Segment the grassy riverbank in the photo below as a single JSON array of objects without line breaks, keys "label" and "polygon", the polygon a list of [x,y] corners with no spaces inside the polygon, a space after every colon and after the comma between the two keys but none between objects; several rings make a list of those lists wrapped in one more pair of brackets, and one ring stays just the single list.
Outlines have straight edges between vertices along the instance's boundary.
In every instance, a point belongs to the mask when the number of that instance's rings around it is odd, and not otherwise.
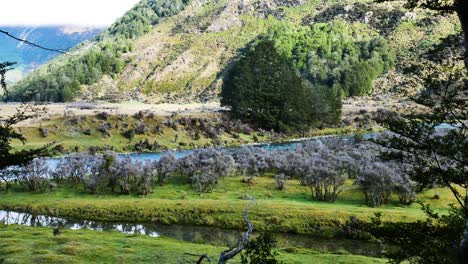
[{"label": "grassy riverbank", "polygon": [[[298,181],[293,180],[288,183],[286,192],[277,190],[273,178],[265,176],[257,179],[256,185],[252,186],[241,183],[241,177],[224,178],[212,193],[199,194],[176,177],[166,186],[156,187],[151,195],[145,197],[114,195],[89,195],[76,188],[63,188],[44,194],[23,192],[18,188],[9,192],[0,192],[0,208],[41,214],[106,221],[129,221],[152,222],[162,224],[200,225],[236,229],[245,229],[241,215],[247,203],[245,199],[247,195],[254,196],[258,201],[248,214],[257,230],[266,230],[307,234],[318,234],[322,236],[331,236],[336,233],[340,224],[353,215],[367,220],[377,212],[383,212],[385,221],[414,221],[425,217],[419,205],[403,206],[398,203],[397,197],[392,197],[391,203],[379,208],[371,208],[365,204],[363,194],[350,180],[337,202],[331,203],[312,201],[308,188],[301,186]],[[419,194],[418,199],[431,204],[437,211],[446,211],[449,204],[454,202],[446,189],[438,189],[440,199],[433,200],[434,190]]]},{"label": "grassy riverbank", "polygon": [[212,113],[183,115],[169,117],[165,116],[153,116],[146,113],[141,116],[114,115],[101,114],[86,116],[59,117],[49,120],[37,121],[32,124],[24,124],[17,128],[27,139],[25,146],[17,140],[13,145],[16,149],[25,149],[42,146],[51,142],[56,142],[62,145],[65,152],[80,152],[92,148],[96,150],[112,150],[118,152],[155,152],[178,149],[191,149],[218,146],[225,146],[229,147],[255,143],[284,141],[296,138],[335,135],[357,134],[370,132],[373,128],[367,129],[350,126],[332,128],[314,129],[302,134],[280,134],[254,129],[245,124],[232,120],[221,114]]},{"label": "grassy riverbank", "polygon": [[[144,236],[126,235],[113,232],[101,232],[81,230],[77,231],[63,230],[60,236],[54,238],[50,228],[36,228],[17,226],[0,226],[0,263],[7,263],[93,263],[180,263],[184,262],[194,263],[198,260],[198,256],[207,253],[215,260],[225,248],[200,244],[186,243],[166,238],[153,238]],[[385,263],[384,259],[373,258],[361,256],[350,255],[345,252],[333,253],[318,253],[311,250],[291,248],[279,249],[279,258],[289,264],[298,263],[357,263],[361,264],[374,263]],[[240,259],[236,259],[231,263],[238,263]]]}]

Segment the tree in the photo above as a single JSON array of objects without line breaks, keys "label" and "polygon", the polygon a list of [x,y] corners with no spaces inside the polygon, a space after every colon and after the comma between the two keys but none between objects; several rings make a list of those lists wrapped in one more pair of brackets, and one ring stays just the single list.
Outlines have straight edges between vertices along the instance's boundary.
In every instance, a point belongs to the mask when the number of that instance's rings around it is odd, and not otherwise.
[{"label": "tree", "polygon": [[3,92],[4,97],[8,96],[8,93],[6,81],[6,73],[11,70],[12,70],[11,66],[15,65],[17,63],[11,62],[3,62],[1,63],[0,64],[0,87],[2,91],[0,91],[0,94],[1,96]]},{"label": "tree", "polygon": [[36,191],[45,192],[50,185],[49,178],[49,174],[50,172],[46,160],[42,159],[35,159],[25,166],[21,168],[20,172],[18,175],[18,179],[21,184],[27,186],[28,190],[32,192]]},{"label": "tree", "polygon": [[282,131],[287,131],[291,129],[298,129],[305,126],[310,125],[315,118],[312,110],[312,91],[303,84],[303,80],[298,75],[292,67],[288,60],[279,54],[274,47],[273,43],[269,41],[262,41],[247,53],[245,57],[241,58],[226,76],[221,95],[221,102],[223,106],[227,106],[231,108],[231,112],[234,117],[243,119],[255,123],[261,127],[268,129],[274,129]]},{"label": "tree", "polygon": [[14,129],[14,125],[26,120],[37,116],[44,112],[44,109],[39,109],[32,106],[25,105],[18,109],[16,114],[6,119],[0,119],[0,171],[4,170],[10,167],[19,166],[23,166],[31,163],[36,158],[50,155],[54,149],[55,143],[50,143],[40,148],[23,150],[19,151],[14,150],[13,146],[11,145],[13,140],[18,140],[24,144],[26,143],[26,138]]},{"label": "tree", "polygon": [[157,183],[161,186],[163,186],[167,181],[172,174],[173,174],[177,167],[177,160],[176,158],[173,154],[169,153],[165,153],[161,158],[156,165],[157,173]]},{"label": "tree", "polygon": [[330,116],[334,109],[340,109],[341,96],[360,96],[372,93],[373,81],[383,73],[393,68],[396,58],[395,52],[384,38],[373,36],[359,28],[337,19],[326,23],[315,23],[311,25],[298,25],[291,22],[281,22],[274,25],[262,38],[272,41],[280,54],[287,58],[300,73],[310,84],[315,94],[321,95],[319,99],[314,100],[314,107],[321,102],[326,103],[318,106],[318,110],[324,107],[331,107]]},{"label": "tree", "polygon": [[213,149],[206,149],[197,151],[183,158],[179,163],[179,170],[188,177],[193,187],[197,189],[198,192],[211,192],[216,184],[217,184],[221,178],[229,176],[235,167],[235,163],[233,158],[225,152]]},{"label": "tree", "polygon": [[[446,251],[455,249],[460,255],[460,263],[468,258],[468,232],[463,236],[462,229],[464,220],[468,229],[468,123],[468,81],[466,70],[452,61],[435,67],[428,76],[426,81],[427,90],[416,99],[417,102],[428,107],[429,111],[412,113],[405,115],[385,115],[384,124],[393,133],[387,138],[378,142],[385,147],[384,157],[410,166],[409,176],[423,188],[427,188],[437,184],[450,189],[457,202],[458,206],[453,209],[459,212],[453,215],[458,217],[459,221],[454,221],[454,218],[438,217],[428,214],[428,224],[414,223],[408,230],[421,233],[428,232],[426,244],[437,243],[442,246],[434,247],[429,251],[417,250],[418,247],[410,248],[395,254],[400,257],[404,255],[406,259],[416,259],[415,263],[439,263],[440,256],[446,256]],[[443,231],[447,227],[456,224],[460,225],[455,229],[461,231],[457,234],[453,232],[448,233]],[[382,231],[373,230],[376,236],[386,238],[385,231],[386,225],[382,225]],[[409,234],[406,237],[411,243],[418,243],[417,235]],[[438,224],[431,224],[435,219]],[[403,240],[392,240],[391,241],[403,242]],[[449,259],[444,263],[450,263]]]}]

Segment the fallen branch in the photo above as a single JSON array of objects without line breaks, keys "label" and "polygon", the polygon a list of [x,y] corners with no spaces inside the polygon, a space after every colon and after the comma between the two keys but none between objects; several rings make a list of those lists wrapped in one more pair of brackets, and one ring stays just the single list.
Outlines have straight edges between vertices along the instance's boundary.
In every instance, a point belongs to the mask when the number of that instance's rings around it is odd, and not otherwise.
[{"label": "fallen branch", "polygon": [[211,263],[211,261],[210,257],[206,254],[202,256],[201,256],[197,263],[197,264],[201,264],[205,258],[206,259],[207,259],[209,263],[210,261]]},{"label": "fallen branch", "polygon": [[221,253],[218,264],[225,264],[228,260],[233,258],[241,252],[242,252],[246,245],[248,244],[249,240],[254,228],[253,224],[250,222],[247,215],[250,208],[257,201],[253,198],[249,198],[251,199],[251,201],[247,206],[243,215],[244,220],[248,226],[248,229],[246,233],[240,238],[236,244],[236,245]]}]

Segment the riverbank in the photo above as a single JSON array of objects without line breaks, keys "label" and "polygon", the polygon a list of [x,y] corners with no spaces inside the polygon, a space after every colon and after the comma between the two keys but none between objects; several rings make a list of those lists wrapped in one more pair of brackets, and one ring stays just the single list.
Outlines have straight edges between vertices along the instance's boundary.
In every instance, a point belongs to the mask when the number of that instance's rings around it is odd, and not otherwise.
[{"label": "riverbank", "polygon": [[[61,188],[45,194],[23,192],[19,189],[8,192],[0,192],[0,209],[15,211],[23,211],[36,214],[102,221],[129,222],[142,222],[169,225],[190,225],[216,227],[240,230],[246,228],[241,215],[248,201],[244,198],[249,195],[255,197],[257,202],[250,212],[249,217],[258,231],[270,231],[284,233],[310,234],[325,237],[333,237],[338,233],[342,224],[352,215],[364,220],[370,219],[376,212],[383,212],[383,221],[402,222],[416,221],[424,218],[424,214],[417,203],[407,207],[399,205],[397,197],[391,197],[390,204],[377,208],[372,208],[365,205],[364,196],[351,180],[347,182],[346,189],[335,203],[319,202],[312,200],[308,189],[295,180],[289,180],[286,191],[277,191],[273,177],[258,177],[255,185],[251,186],[241,183],[241,177],[226,178],[210,193],[199,194],[188,185],[175,180],[164,186],[155,187],[154,192],[146,197],[118,195],[90,195],[73,188]],[[449,204],[454,202],[448,190],[438,189],[439,200],[433,200],[434,190],[427,191],[418,195],[418,199],[431,204],[436,211],[446,212]]]},{"label": "riverbank", "polygon": [[332,128],[313,129],[303,133],[297,133],[283,134],[254,128],[247,124],[229,118],[226,114],[216,113],[185,114],[169,116],[157,116],[150,112],[139,113],[132,115],[109,115],[104,112],[86,116],[65,116],[46,119],[30,124],[22,124],[15,129],[27,138],[26,145],[18,141],[13,141],[13,147],[19,150],[39,147],[51,142],[57,142],[60,146],[63,153],[88,151],[97,152],[113,151],[121,153],[138,152],[160,152],[170,150],[186,150],[210,147],[237,147],[242,145],[267,143],[284,142],[301,138],[309,138],[323,136],[360,134],[378,131],[380,129],[374,125],[361,127],[353,125],[349,125]]},{"label": "riverbank", "polygon": [[[0,262],[5,263],[104,263],[178,263],[185,262],[194,263],[198,260],[199,256],[207,253],[215,260],[220,253],[225,247],[188,243],[166,238],[154,238],[136,235],[126,235],[113,232],[99,232],[83,230],[76,231],[62,230],[61,235],[54,237],[50,228],[36,228],[20,226],[6,226],[0,224]],[[339,252],[321,253],[311,250],[295,248],[282,248],[278,250],[279,258],[289,264],[300,263],[316,263],[320,264],[337,263],[361,264],[380,263],[386,263],[385,259],[351,255],[346,252]],[[239,263],[238,257],[232,263]],[[32,250],[23,250],[25,247]]]}]

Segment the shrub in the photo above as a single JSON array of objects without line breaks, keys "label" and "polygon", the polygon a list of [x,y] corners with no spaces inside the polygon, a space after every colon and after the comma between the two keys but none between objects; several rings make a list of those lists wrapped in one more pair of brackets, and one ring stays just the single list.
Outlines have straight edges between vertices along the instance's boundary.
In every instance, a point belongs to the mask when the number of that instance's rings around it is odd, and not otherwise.
[{"label": "shrub", "polygon": [[122,134],[125,138],[126,138],[130,140],[134,140],[132,139],[136,136],[134,135],[136,134],[134,129],[130,129],[126,131]]},{"label": "shrub", "polygon": [[155,164],[157,172],[156,175],[157,180],[157,184],[161,185],[161,186],[165,184],[169,178],[177,169],[177,160],[174,155],[170,153],[167,153],[162,156],[160,160]]},{"label": "shrub", "polygon": [[206,149],[197,151],[187,156],[179,161],[178,166],[180,171],[188,176],[193,187],[200,192],[211,192],[216,184],[218,184],[220,178],[230,176],[235,167],[235,162],[231,155],[227,154],[226,152],[213,149]]},{"label": "shrub", "polygon": [[26,186],[30,192],[37,191],[44,192],[50,187],[49,174],[50,171],[47,164],[46,160],[42,158],[34,160],[26,166],[22,167],[21,171],[18,175],[18,179],[21,184]]},{"label": "shrub", "polygon": [[288,180],[288,177],[283,174],[278,174],[275,176],[275,180],[277,187],[278,190],[282,190],[282,191],[286,190],[286,184]]},{"label": "shrub", "polygon": [[277,242],[275,238],[269,233],[262,233],[259,237],[252,241],[249,241],[241,255],[241,264],[279,264],[284,263],[276,259],[279,254],[273,250]]},{"label": "shrub", "polygon": [[380,205],[387,204],[390,196],[393,190],[394,182],[398,177],[393,169],[388,166],[388,165],[381,162],[376,162],[369,164],[365,165],[361,170],[360,174],[357,179],[357,184],[361,186],[363,191],[365,195],[366,202],[371,206],[375,207]]}]

